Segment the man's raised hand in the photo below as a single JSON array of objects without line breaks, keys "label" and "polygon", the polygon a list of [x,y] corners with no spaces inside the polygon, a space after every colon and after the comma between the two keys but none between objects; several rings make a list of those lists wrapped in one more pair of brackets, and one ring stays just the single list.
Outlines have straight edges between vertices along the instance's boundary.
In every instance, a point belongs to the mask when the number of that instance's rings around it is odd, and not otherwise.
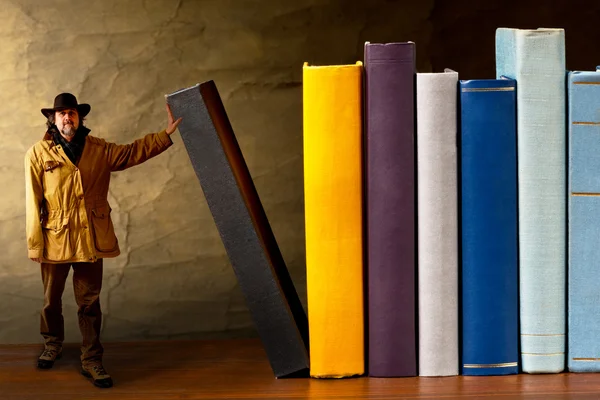
[{"label": "man's raised hand", "polygon": [[166,129],[166,134],[170,135],[174,132],[182,120],[182,117],[175,121],[171,111],[170,107],[167,103],[166,106],[168,117],[168,125]]}]

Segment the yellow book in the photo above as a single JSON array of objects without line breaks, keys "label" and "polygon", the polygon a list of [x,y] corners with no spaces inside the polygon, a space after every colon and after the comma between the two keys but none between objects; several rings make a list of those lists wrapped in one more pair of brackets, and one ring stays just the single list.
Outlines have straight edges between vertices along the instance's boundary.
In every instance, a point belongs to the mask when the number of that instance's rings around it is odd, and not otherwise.
[{"label": "yellow book", "polygon": [[363,292],[362,190],[362,65],[359,60],[355,65],[315,66],[303,65],[303,93],[305,217],[307,290],[310,354],[310,376],[320,378],[340,378],[363,374],[365,370]]}]

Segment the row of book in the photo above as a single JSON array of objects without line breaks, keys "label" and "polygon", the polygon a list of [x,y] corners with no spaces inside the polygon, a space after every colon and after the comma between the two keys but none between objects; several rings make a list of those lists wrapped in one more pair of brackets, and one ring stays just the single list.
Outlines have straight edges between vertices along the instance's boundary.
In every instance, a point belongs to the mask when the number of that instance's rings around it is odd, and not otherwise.
[{"label": "row of book", "polygon": [[600,290],[600,274],[597,269],[600,247],[600,72],[566,70],[564,29],[496,29],[496,72],[491,79],[460,80],[457,71],[422,73],[415,70],[415,42],[365,44],[364,61],[351,65],[303,66],[304,180],[307,287],[311,377],[392,376],[496,375],[505,374],[600,370]]}]

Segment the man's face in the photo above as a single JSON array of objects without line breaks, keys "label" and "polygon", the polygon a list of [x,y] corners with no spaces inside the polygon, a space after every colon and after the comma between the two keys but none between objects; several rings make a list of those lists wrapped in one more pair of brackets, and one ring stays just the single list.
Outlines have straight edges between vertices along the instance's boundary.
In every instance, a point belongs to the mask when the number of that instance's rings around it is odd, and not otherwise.
[{"label": "man's face", "polygon": [[79,126],[79,117],[78,113],[76,109],[65,109],[56,111],[55,112],[55,123],[58,129],[65,137],[72,138],[75,134]]}]

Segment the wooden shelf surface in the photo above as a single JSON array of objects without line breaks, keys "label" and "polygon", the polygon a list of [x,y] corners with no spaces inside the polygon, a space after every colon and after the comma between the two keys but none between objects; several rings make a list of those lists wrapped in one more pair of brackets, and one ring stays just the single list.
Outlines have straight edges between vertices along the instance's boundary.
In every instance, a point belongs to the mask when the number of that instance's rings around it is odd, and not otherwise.
[{"label": "wooden shelf surface", "polygon": [[104,365],[116,384],[110,389],[100,389],[93,386],[89,380],[79,374],[79,344],[66,344],[64,354],[52,370],[39,370],[34,366],[42,345],[0,345],[0,400],[104,399],[141,400],[210,399],[427,399],[435,398],[448,399],[458,398],[473,399],[600,399],[600,374],[580,374],[570,373],[539,375],[526,374],[492,377],[452,377],[430,378],[421,377],[399,378],[369,378],[365,377],[338,379],[295,378],[275,379],[260,341],[254,339],[240,340],[173,341],[122,343],[105,343]]}]

